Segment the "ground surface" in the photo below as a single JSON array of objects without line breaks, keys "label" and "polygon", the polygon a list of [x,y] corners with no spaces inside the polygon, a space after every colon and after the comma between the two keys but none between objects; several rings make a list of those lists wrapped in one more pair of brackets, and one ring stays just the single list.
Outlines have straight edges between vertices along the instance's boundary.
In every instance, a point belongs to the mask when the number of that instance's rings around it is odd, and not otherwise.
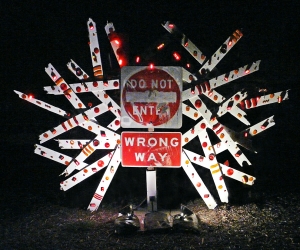
[{"label": "ground surface", "polygon": [[6,206],[2,208],[2,212],[0,216],[0,249],[197,249],[201,248],[216,249],[300,249],[300,220],[298,216],[300,212],[298,194],[284,191],[279,191],[275,193],[260,193],[248,203],[241,205],[221,205],[213,210],[208,210],[202,200],[198,199],[187,204],[199,217],[201,221],[199,232],[192,231],[178,232],[172,230],[161,232],[138,232],[128,235],[115,235],[114,230],[114,221],[118,212],[118,208],[108,205],[94,213],[90,213],[83,209],[73,208],[48,203],[41,199],[33,196],[25,197],[23,204],[13,203],[18,209],[12,209]]}]

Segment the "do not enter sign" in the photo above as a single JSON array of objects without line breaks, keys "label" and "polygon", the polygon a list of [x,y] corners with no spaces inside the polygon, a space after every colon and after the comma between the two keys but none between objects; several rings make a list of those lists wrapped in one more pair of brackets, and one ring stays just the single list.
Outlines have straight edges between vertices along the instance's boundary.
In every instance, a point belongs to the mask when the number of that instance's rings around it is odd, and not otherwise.
[{"label": "do not enter sign", "polygon": [[182,69],[179,67],[157,67],[153,69],[146,67],[123,67],[121,73],[121,126],[125,128],[180,128],[182,120],[181,103],[182,79]]},{"label": "do not enter sign", "polygon": [[125,167],[181,167],[181,132],[123,132],[121,135],[121,153],[122,165]]}]

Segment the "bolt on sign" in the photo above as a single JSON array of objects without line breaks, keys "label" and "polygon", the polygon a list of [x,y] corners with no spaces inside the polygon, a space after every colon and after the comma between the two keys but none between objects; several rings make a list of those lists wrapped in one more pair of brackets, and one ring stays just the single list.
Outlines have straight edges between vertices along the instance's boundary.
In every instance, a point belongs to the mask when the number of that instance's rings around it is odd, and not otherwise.
[{"label": "bolt on sign", "polygon": [[121,151],[122,167],[167,167],[174,168],[181,167],[181,152],[182,148],[181,141],[181,136],[182,136],[180,132],[121,132]]},{"label": "bolt on sign", "polygon": [[143,66],[130,66],[121,68],[121,126],[124,128],[180,128],[182,124],[181,94],[182,90],[182,71],[181,67],[157,67],[151,68]]}]

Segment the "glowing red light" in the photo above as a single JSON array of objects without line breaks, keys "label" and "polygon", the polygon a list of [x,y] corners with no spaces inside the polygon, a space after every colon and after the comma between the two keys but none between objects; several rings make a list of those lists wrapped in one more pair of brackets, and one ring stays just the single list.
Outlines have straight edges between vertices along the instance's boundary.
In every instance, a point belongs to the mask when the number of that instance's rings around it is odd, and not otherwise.
[{"label": "glowing red light", "polygon": [[51,72],[51,76],[54,81],[57,80],[57,77],[54,72]]},{"label": "glowing red light", "polygon": [[180,54],[176,52],[175,53],[174,51],[173,56],[175,59],[175,60],[179,61],[181,58]]},{"label": "glowing red light", "polygon": [[114,40],[114,42],[118,45],[120,45],[120,41],[118,40]]},{"label": "glowing red light", "polygon": [[174,24],[169,24],[169,26],[168,24],[169,28],[173,29],[174,28]]},{"label": "glowing red light", "polygon": [[228,45],[229,46],[233,45],[232,44],[232,40],[229,40]]},{"label": "glowing red light", "polygon": [[120,60],[118,61],[120,66],[124,65],[123,64],[123,60],[122,59],[118,59]]},{"label": "glowing red light", "polygon": [[28,97],[29,99],[33,99],[33,95],[30,94]]},{"label": "glowing red light", "polygon": [[89,27],[92,31],[94,28],[93,23],[91,21],[89,24]]},{"label": "glowing red light", "polygon": [[149,67],[151,70],[154,69],[154,64],[152,62],[149,66]]},{"label": "glowing red light", "polygon": [[137,56],[135,61],[137,62],[135,63],[139,63],[140,62],[140,58],[141,57]]},{"label": "glowing red light", "polygon": [[248,68],[245,72],[245,74],[251,73],[250,72],[250,70]]},{"label": "glowing red light", "polygon": [[188,62],[186,65],[187,68],[190,68],[191,66]]},{"label": "glowing red light", "polygon": [[226,77],[223,79],[226,81],[228,81],[228,78]]},{"label": "glowing red light", "polygon": [[161,44],[156,48],[159,50],[163,48],[165,46],[163,42],[162,44]]}]

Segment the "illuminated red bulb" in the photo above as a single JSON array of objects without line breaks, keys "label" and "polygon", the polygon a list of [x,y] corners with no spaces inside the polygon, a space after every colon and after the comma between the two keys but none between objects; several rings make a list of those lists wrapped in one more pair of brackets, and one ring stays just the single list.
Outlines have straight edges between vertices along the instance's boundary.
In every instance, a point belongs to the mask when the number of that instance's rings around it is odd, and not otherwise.
[{"label": "illuminated red bulb", "polygon": [[167,25],[169,26],[169,28],[173,29],[174,28],[174,24],[169,23],[171,24]]},{"label": "illuminated red bulb", "polygon": [[114,42],[118,45],[120,45],[120,41],[118,40],[114,40]]},{"label": "illuminated red bulb", "polygon": [[92,22],[89,23],[89,27],[92,31],[94,28],[94,26]]},{"label": "illuminated red bulb", "polygon": [[175,53],[174,51],[173,56],[175,59],[175,60],[179,61],[181,58],[180,54],[176,52]]},{"label": "illuminated red bulb", "polygon": [[141,57],[137,56],[135,61],[136,63],[140,63],[140,58]]},{"label": "illuminated red bulb", "polygon": [[159,50],[161,49],[165,46],[163,42],[162,44],[161,44],[158,46],[157,47],[158,51]]},{"label": "illuminated red bulb", "polygon": [[245,69],[245,74],[251,73],[250,72],[250,70],[248,68],[246,71]]},{"label": "illuminated red bulb", "polygon": [[51,72],[51,76],[54,81],[57,80],[57,77],[54,72]]},{"label": "illuminated red bulb", "polygon": [[154,69],[154,64],[152,62],[149,66],[149,67],[151,70]]}]

